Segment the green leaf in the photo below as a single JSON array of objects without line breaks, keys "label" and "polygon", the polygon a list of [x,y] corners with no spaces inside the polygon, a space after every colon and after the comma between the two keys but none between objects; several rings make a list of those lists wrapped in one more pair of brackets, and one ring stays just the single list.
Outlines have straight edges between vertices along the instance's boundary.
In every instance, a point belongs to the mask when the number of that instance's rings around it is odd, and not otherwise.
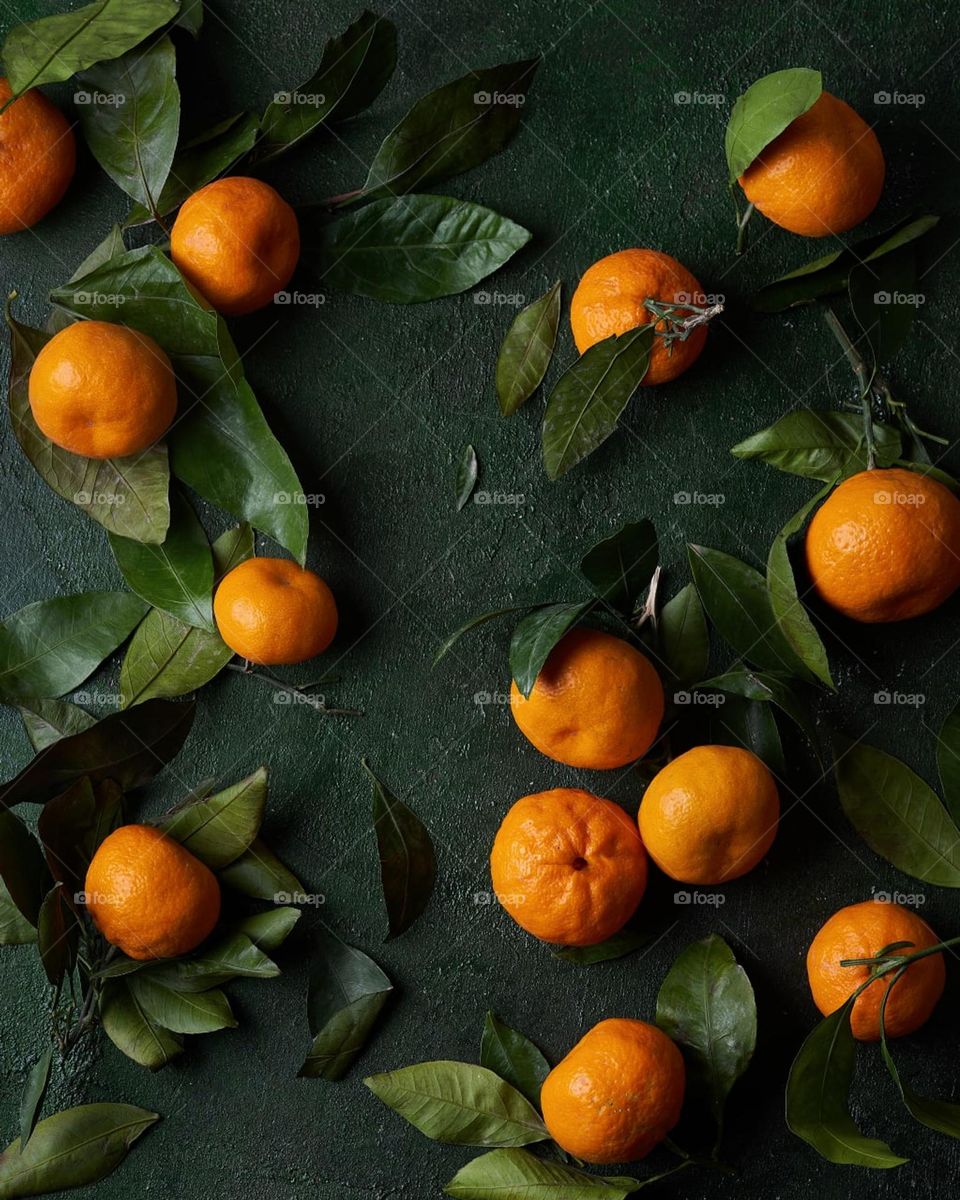
[{"label": "green leaf", "polygon": [[910,332],[921,299],[916,296],[917,279],[915,254],[912,246],[906,246],[877,260],[856,265],[849,272],[848,287],[851,309],[871,349],[874,366],[887,363],[897,354]]},{"label": "green leaf", "polygon": [[816,727],[816,719],[804,697],[799,695],[788,679],[769,672],[757,672],[741,667],[697,684],[697,689],[716,690],[747,699],[775,705],[795,722],[819,756],[819,740]]},{"label": "green leaf", "polygon": [[459,1200],[529,1200],[533,1197],[552,1200],[624,1200],[646,1182],[626,1177],[605,1177],[589,1174],[557,1162],[539,1158],[522,1149],[498,1149],[477,1157],[460,1169],[444,1188],[444,1193]]},{"label": "green leaf", "polygon": [[266,950],[276,950],[282,945],[297,923],[301,915],[300,910],[292,907],[280,907],[243,918],[231,926],[232,931],[244,934],[257,946]]},{"label": "green leaf", "polygon": [[725,703],[711,714],[709,742],[727,745],[737,745],[748,749],[763,761],[774,774],[782,776],[786,769],[783,748],[776,720],[770,704],[763,701],[747,699],[737,696],[727,696]]},{"label": "green leaf", "polygon": [[944,803],[953,821],[960,826],[960,703],[946,717],[937,735],[936,755]]},{"label": "green leaf", "polygon": [[[74,285],[51,292],[51,302],[79,316],[117,319],[122,309],[123,323],[155,338],[172,358],[181,386],[181,410],[169,437],[172,466],[178,477],[204,497],[274,538],[303,563],[309,526],[306,506],[295,499],[303,493],[287,455],[271,433],[253,393],[243,376],[239,356],[223,320],[196,299],[171,261],[154,245],[122,254]],[[123,305],[103,305],[104,295],[123,296]]]},{"label": "green leaf", "polygon": [[832,491],[832,484],[828,484],[815,495],[785,524],[772,543],[767,560],[767,583],[772,611],[780,631],[798,659],[814,676],[828,687],[835,690],[826,650],[821,639],[800,600],[787,545],[788,539],[802,529],[812,511]]},{"label": "green leaf", "polygon": [[20,712],[28,736],[35,751],[39,752],[63,737],[81,732],[95,724],[96,720],[90,713],[76,705],[59,699],[32,700],[29,707],[20,705]]},{"label": "green leaf", "polygon": [[510,1084],[525,1096],[535,1107],[539,1106],[541,1087],[550,1070],[549,1064],[538,1048],[524,1035],[501,1022],[494,1013],[487,1011],[480,1047],[480,1064]]},{"label": "green leaf", "polygon": [[543,296],[521,310],[512,323],[500,348],[496,366],[496,387],[500,409],[504,416],[510,416],[530,398],[542,382],[553,355],[559,323],[561,303],[561,281],[557,280]]},{"label": "green leaf", "polygon": [[190,626],[158,609],[151,609],[136,630],[123,660],[120,676],[121,708],[127,708],[157,697],[176,697],[195,691],[220,673],[233,656],[233,652],[216,633]]},{"label": "green leaf", "polygon": [[44,893],[49,884],[44,858],[38,840],[14,814],[4,809],[0,809],[0,878],[3,882],[5,892],[21,915],[32,926],[36,927]]},{"label": "green leaf", "polygon": [[108,530],[142,541],[162,542],[169,522],[168,490],[169,471],[166,445],[159,444],[136,456],[116,459],[94,460],[75,455],[57,446],[42,433],[34,420],[28,397],[28,379],[36,356],[49,339],[49,335],[14,321],[8,311],[7,318],[11,343],[10,383],[8,396],[11,425],[16,438],[31,464],[47,485],[58,495],[71,502]]},{"label": "green leaf", "polygon": [[528,611],[533,605],[521,605],[502,608],[483,613],[469,619],[444,639],[434,657],[432,665],[436,666],[446,655],[464,634],[494,619],[511,613]]},{"label": "green leaf", "polygon": [[180,13],[173,24],[177,27],[183,28],[196,39],[199,35],[203,24],[204,12],[203,0],[180,0]]},{"label": "green leaf", "polygon": [[127,978],[109,979],[104,986],[100,998],[100,1017],[105,1033],[120,1051],[139,1065],[154,1071],[161,1068],[183,1051],[182,1039],[152,1020],[134,994]]},{"label": "green leaf", "polygon": [[211,551],[204,530],[189,504],[180,494],[171,495],[171,524],[162,545],[149,545],[112,535],[109,539],[114,556],[128,586],[148,604],[191,626],[211,632],[215,630],[212,610],[213,566]]},{"label": "green leaf", "polygon": [[723,939],[714,933],[705,939],[689,944],[675,959],[658,992],[656,1023],[683,1050],[687,1063],[687,1094],[702,1099],[708,1106],[718,1130],[722,1128],[724,1107],[730,1090],[749,1065],[756,1046],[757,1018],[754,992],[748,977]]},{"label": "green leaf", "polygon": [[37,945],[44,971],[50,984],[55,988],[59,987],[75,965],[79,943],[80,927],[77,916],[62,884],[57,882],[42,901],[37,923]]},{"label": "green leaf", "polygon": [[20,1146],[27,1147],[42,1107],[49,1080],[53,1056],[53,1047],[49,1046],[40,1056],[28,1074],[22,1095],[19,1112],[20,1126]]},{"label": "green leaf", "polygon": [[262,133],[255,157],[256,161],[265,161],[285,152],[321,125],[352,117],[370,105],[392,76],[396,65],[396,29],[392,22],[365,10],[339,37],[327,39],[319,65],[312,77],[289,93],[283,93],[267,107],[262,120]]},{"label": "green leaf", "polygon": [[130,975],[126,981],[132,995],[150,1020],[173,1033],[182,1034],[200,1034],[236,1027],[237,1023],[225,994],[216,988],[200,992],[178,990],[176,986],[142,972]]},{"label": "green leaf", "polygon": [[2,55],[6,75],[14,92],[18,94],[43,84],[63,81],[97,63],[118,57],[134,47],[176,15],[180,6],[176,0],[96,0],[82,8],[14,26],[4,43]]},{"label": "green leaf", "polygon": [[142,977],[181,993],[203,992],[227,983],[236,978],[270,979],[280,975],[279,967],[244,933],[233,932],[207,944],[200,950],[172,961],[146,965]]},{"label": "green leaf", "polygon": [[951,1137],[960,1138],[960,1104],[936,1098],[924,1097],[904,1082],[891,1054],[886,1036],[881,1041],[881,1053],[888,1070],[897,1086],[906,1109],[915,1120],[927,1127]]},{"label": "green leaf", "polygon": [[47,802],[39,816],[37,829],[52,878],[63,884],[68,897],[74,897],[83,890],[88,866],[101,842],[123,822],[123,794],[115,784],[109,781],[102,781],[94,787],[86,776],[70,784],[65,791]]},{"label": "green leaf", "polygon": [[463,1145],[503,1147],[520,1146],[549,1139],[549,1135],[539,1114],[521,1093],[486,1068],[450,1060],[423,1063],[369,1077],[363,1081],[383,1102],[434,1141]]},{"label": "green leaf", "polygon": [[412,192],[434,181],[457,175],[474,167],[502,149],[519,127],[523,105],[537,65],[536,60],[526,60],[471,72],[421,97],[384,140],[371,164],[361,195],[369,197]]},{"label": "green leaf", "polygon": [[35,943],[37,939],[36,928],[22,914],[12,900],[2,876],[0,876],[0,945],[23,945]]},{"label": "green leaf", "polygon": [[145,47],[139,47],[116,59],[99,63],[78,76],[79,95],[87,94],[90,102],[78,104],[77,111],[86,141],[97,161],[114,182],[136,202],[155,212],[174,159],[180,123],[180,95],[175,78],[176,56],[170,37],[164,37]]},{"label": "green leaf", "polygon": [[318,953],[311,970],[308,1000],[308,1015],[313,1044],[298,1074],[302,1077],[321,1078],[330,1081],[342,1079],[358,1057],[392,989],[391,982],[381,969],[366,955],[332,935],[321,931],[318,942]]},{"label": "green leaf", "polygon": [[415,922],[427,906],[436,881],[436,859],[433,844],[427,829],[411,809],[388,790],[363,759],[361,765],[371,781],[373,801],[373,822],[377,840],[382,889],[389,923],[388,941],[399,936]]},{"label": "green leaf", "polygon": [[457,510],[461,511],[469,500],[476,485],[478,472],[478,462],[476,452],[472,445],[467,444],[463,450],[457,473],[455,492]]},{"label": "green leaf", "polygon": [[420,194],[402,198],[377,200],[356,212],[326,223],[319,235],[322,277],[332,288],[396,303],[422,302],[465,291],[503,265],[532,237],[529,231],[489,208],[450,197]]},{"label": "green leaf", "polygon": [[254,556],[254,541],[252,529],[245,523],[228,530],[217,538],[212,545],[212,550],[214,565],[215,583],[240,563]]},{"label": "green leaf", "polygon": [[123,1160],[134,1142],[159,1119],[158,1114],[128,1104],[96,1103],[64,1110],[40,1122],[26,1147],[21,1149],[19,1137],[0,1156],[0,1200],[44,1194],[95,1183],[110,1174]]},{"label": "green leaf", "polygon": [[634,952],[650,942],[652,936],[648,932],[635,928],[626,927],[604,941],[590,946],[578,947],[570,946],[554,949],[552,953],[554,957],[563,961],[580,966],[584,966],[619,959]]},{"label": "green leaf", "polygon": [[691,545],[688,550],[692,576],[707,615],[725,641],[741,656],[761,668],[806,677],[807,672],[778,628],[773,613],[770,595],[763,577],[751,566],[725,553],[701,546]]},{"label": "green leaf", "polygon": [[901,1165],[908,1160],[896,1156],[884,1142],[864,1136],[857,1127],[849,1111],[848,1098],[855,1067],[856,1045],[850,1028],[849,1017],[852,1000],[817,1025],[804,1042],[791,1068],[786,1094],[786,1116],[788,1127],[830,1162],[885,1169]]},{"label": "green leaf", "polygon": [[543,454],[546,473],[551,480],[557,479],[586,457],[614,432],[621,415],[646,374],[653,341],[653,326],[646,325],[606,339],[590,347],[560,378],[547,400],[542,433]]},{"label": "green leaf", "polygon": [[629,616],[648,587],[659,560],[659,550],[656,532],[651,520],[644,519],[638,522],[628,523],[610,537],[598,543],[581,560],[580,571],[599,595],[615,607]]},{"label": "green leaf", "polygon": [[664,605],[660,615],[658,626],[663,656],[671,671],[681,686],[689,686],[706,674],[709,661],[709,637],[704,610],[695,586],[690,582],[674,597]]},{"label": "green leaf", "polygon": [[[731,453],[741,459],[760,459],[784,472],[829,483],[867,468],[868,452],[864,440],[862,417],[858,415],[803,409],[785,415],[772,426],[762,430],[732,447]],[[876,462],[878,466],[890,466],[901,453],[901,435],[893,427],[876,422],[874,426],[876,441]]]},{"label": "green leaf", "polygon": [[232,786],[205,799],[190,803],[158,822],[158,827],[181,844],[212,869],[219,869],[234,861],[248,849],[259,831],[267,799],[268,773],[266,767],[260,767],[253,773]]},{"label": "green leaf", "polygon": [[725,135],[725,149],[730,182],[734,183],[769,144],[777,138],[794,120],[812,107],[822,94],[822,78],[819,71],[803,68],[793,68],[772,73],[759,79],[738,98],[731,113]]},{"label": "green leaf", "polygon": [[[259,130],[259,120],[251,113],[238,113],[220,122],[178,147],[169,174],[156,202],[156,210],[161,217],[173,212],[194,192],[230,170],[253,146]],[[141,224],[153,219],[151,212],[142,205],[135,205],[127,215],[125,228]]]},{"label": "green leaf", "polygon": [[512,678],[524,697],[529,697],[539,675],[551,652],[561,639],[593,605],[593,600],[574,604],[555,604],[542,607],[532,612],[518,623],[511,638],[509,660]]},{"label": "green leaf", "polygon": [[901,761],[879,750],[860,743],[841,753],[836,764],[836,776],[842,806],[852,825],[873,850],[906,874],[938,886],[960,887],[960,831],[930,787]]},{"label": "green leaf", "polygon": [[245,895],[278,903],[283,903],[304,892],[303,886],[297,878],[277,857],[261,839],[256,838],[246,850],[218,873],[221,882]]},{"label": "green leaf", "polygon": [[15,778],[0,785],[0,804],[8,807],[25,802],[42,803],[61,792],[74,780],[85,775],[95,784],[104,779],[112,779],[126,792],[150,781],[179,751],[190,729],[195,711],[194,703],[153,700],[126,712],[112,714],[80,733],[64,737],[36,756]]}]

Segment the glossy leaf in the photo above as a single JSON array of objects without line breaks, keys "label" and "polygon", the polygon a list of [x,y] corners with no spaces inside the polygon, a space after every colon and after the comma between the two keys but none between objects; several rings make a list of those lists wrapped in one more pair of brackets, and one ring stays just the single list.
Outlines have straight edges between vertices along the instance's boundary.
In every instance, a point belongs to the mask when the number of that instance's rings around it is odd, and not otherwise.
[{"label": "glossy leaf", "polygon": [[152,700],[129,711],[111,714],[83,732],[62,738],[37,755],[15,778],[0,785],[0,805],[11,806],[24,802],[42,803],[61,792],[77,778],[87,775],[94,784],[105,779],[113,779],[123,790],[128,791],[147,783],[178,753],[191,727],[195,710],[194,703]]},{"label": "glossy leaf", "polygon": [[905,873],[929,883],[946,887],[960,887],[960,831],[932,789],[901,761],[879,750],[860,743],[840,754],[836,764],[837,783],[843,809],[854,828],[873,850]]},{"label": "glossy leaf", "polygon": [[561,639],[593,605],[593,600],[576,604],[556,604],[542,607],[532,612],[518,623],[512,635],[509,654],[509,661],[512,678],[523,696],[528,698],[538,677],[552,650]]},{"label": "glossy leaf", "polygon": [[221,882],[245,895],[278,903],[292,900],[295,896],[304,892],[303,886],[297,878],[279,859],[260,838],[256,838],[247,849],[218,873]]},{"label": "glossy leaf", "polygon": [[478,462],[476,452],[473,446],[469,444],[464,447],[458,468],[455,487],[456,505],[458,511],[462,510],[470,498],[476,485],[478,473]]},{"label": "glossy leaf", "polygon": [[268,951],[278,949],[290,934],[301,916],[300,910],[292,907],[279,907],[243,918],[231,926],[232,931],[244,934],[257,946]]},{"label": "glossy leaf", "polygon": [[610,337],[590,347],[561,377],[548,398],[543,422],[542,439],[545,470],[550,479],[557,479],[587,456],[614,432],[621,415],[646,374],[653,340],[653,327],[648,325],[639,327],[617,337]]},{"label": "glossy leaf", "polygon": [[180,12],[174,23],[176,26],[184,29],[195,38],[199,36],[203,24],[204,14],[204,5],[203,0],[180,0]]},{"label": "glossy leaf", "polygon": [[2,56],[6,75],[14,92],[18,94],[43,84],[62,81],[96,63],[115,58],[134,47],[176,15],[179,8],[178,0],[95,0],[82,8],[14,26],[3,45]]},{"label": "glossy leaf", "polygon": [[755,1050],[757,1027],[756,1003],[750,980],[723,939],[714,933],[705,939],[688,945],[675,959],[660,988],[657,1000],[656,1023],[683,1050],[687,1065],[687,1094],[701,1099],[706,1103],[718,1129],[722,1126],[723,1110],[730,1090],[747,1069]]},{"label": "glossy leaf", "polygon": [[5,892],[25,920],[35,927],[46,888],[50,885],[43,854],[37,840],[20,819],[10,812],[0,808],[0,877],[3,881]]},{"label": "glossy leaf", "polygon": [[424,911],[432,894],[436,878],[436,859],[433,844],[427,829],[410,808],[389,791],[363,760],[362,765],[371,782],[373,799],[373,822],[377,840],[382,889],[389,923],[388,941],[405,932]]},{"label": "glossy leaf", "polygon": [[106,981],[101,993],[99,1010],[104,1032],[121,1052],[138,1064],[152,1070],[161,1068],[183,1051],[183,1040],[151,1019],[134,993],[126,977]]},{"label": "glossy leaf", "polygon": [[[111,179],[132,199],[154,213],[171,168],[177,143],[180,118],[180,96],[175,78],[176,56],[170,37],[164,37],[145,47],[139,47],[118,58],[98,63],[78,76],[80,91],[89,95],[92,102],[77,105],[77,111],[84,136],[94,156]],[[115,102],[98,101],[97,96],[114,98]]]},{"label": "glossy leaf", "polygon": [[486,1068],[450,1060],[423,1063],[366,1078],[364,1082],[383,1102],[434,1141],[462,1145],[503,1147],[520,1146],[549,1139],[549,1135],[539,1114],[521,1093]]},{"label": "glossy leaf", "polygon": [[311,972],[308,999],[308,1013],[313,1044],[298,1074],[303,1077],[320,1078],[331,1081],[342,1079],[359,1055],[392,989],[391,981],[368,956],[329,933],[321,932]]},{"label": "glossy leaf", "polygon": [[649,585],[659,560],[659,550],[656,532],[651,520],[645,519],[638,522],[628,523],[610,537],[595,545],[581,560],[580,571],[599,595],[615,607],[628,615],[632,612]]},{"label": "glossy leaf", "polygon": [[948,714],[937,735],[937,744],[936,748],[938,768],[944,804],[956,824],[960,825],[960,704]]},{"label": "glossy leaf", "polygon": [[11,424],[15,437],[35,470],[53,491],[85,512],[108,530],[142,541],[162,542],[169,522],[168,490],[169,470],[166,446],[157,445],[139,455],[120,459],[94,460],[72,454],[55,445],[41,432],[33,417],[28,398],[28,377],[36,356],[50,336],[14,321],[7,313],[11,344],[11,368],[8,398]]},{"label": "glossy leaf", "polygon": [[123,794],[113,782],[103,781],[94,786],[86,776],[71,783],[61,794],[47,801],[38,819],[37,831],[42,843],[48,868],[53,879],[63,884],[68,897],[72,898],[82,891],[88,866],[100,844],[123,821]]},{"label": "glossy leaf", "polygon": [[56,883],[43,899],[37,921],[37,946],[43,968],[49,982],[55,988],[59,987],[75,965],[79,943],[80,928],[78,919],[62,884]]},{"label": "glossy leaf", "polygon": [[709,637],[704,610],[695,586],[690,582],[674,597],[664,605],[660,613],[658,629],[663,657],[680,685],[688,686],[704,676],[707,670],[709,661]]},{"label": "glossy leaf", "polygon": [[480,1064],[510,1084],[525,1096],[535,1106],[539,1106],[541,1086],[550,1070],[549,1064],[541,1052],[525,1035],[501,1022],[494,1013],[488,1011],[485,1018],[480,1050]]},{"label": "glossy leaf", "polygon": [[504,416],[510,416],[530,398],[542,382],[553,355],[559,323],[561,303],[561,281],[557,280],[545,294],[521,310],[512,323],[500,348],[496,366],[496,387],[500,409]]},{"label": "glossy leaf", "polygon": [[774,705],[791,718],[804,734],[815,751],[819,754],[819,740],[816,727],[816,719],[805,697],[800,694],[789,679],[769,672],[758,672],[739,667],[698,684],[699,688],[716,690],[729,694]]},{"label": "glossy leaf", "polygon": [[53,1057],[53,1047],[49,1046],[40,1056],[28,1074],[22,1094],[19,1113],[20,1127],[20,1146],[27,1147],[39,1115],[49,1081]]},{"label": "glossy leaf", "polygon": [[[731,453],[742,459],[760,459],[784,472],[829,483],[867,468],[868,452],[864,440],[862,417],[858,415],[802,409],[787,414],[770,427],[759,432],[732,447]],[[890,466],[901,454],[901,434],[890,426],[874,422],[877,466]]]},{"label": "glossy leaf", "polygon": [[217,988],[199,992],[184,992],[145,972],[137,972],[125,980],[132,994],[150,1021],[175,1034],[200,1034],[236,1027],[237,1023],[225,994]]},{"label": "glossy leaf", "polygon": [[626,927],[604,941],[593,945],[580,947],[570,946],[562,947],[552,951],[555,958],[575,965],[584,966],[615,960],[626,956],[648,944],[651,939],[650,933],[637,928]]},{"label": "glossy leaf", "polygon": [[819,71],[802,68],[792,68],[768,74],[755,82],[736,100],[725,133],[725,150],[731,183],[735,182],[770,143],[780,135],[792,122],[815,104],[822,92],[822,78]]},{"label": "glossy leaf", "polygon": [[767,584],[772,611],[780,631],[799,661],[821,682],[831,689],[835,689],[825,646],[800,600],[788,549],[788,539],[802,530],[812,512],[833,488],[829,483],[789,519],[773,541],[768,555],[767,568]]},{"label": "glossy leaf", "polygon": [[57,699],[32,700],[29,707],[20,705],[20,712],[26,731],[34,750],[39,752],[63,737],[82,732],[96,723],[96,718],[85,710],[69,702]]},{"label": "glossy leaf", "polygon": [[450,197],[424,194],[379,200],[326,224],[320,233],[321,277],[332,288],[395,303],[424,302],[467,290],[500,267],[531,239],[529,231],[491,209]]},{"label": "glossy leaf", "polygon": [[906,246],[875,261],[858,264],[851,269],[848,281],[848,291],[852,310],[870,348],[874,365],[879,366],[889,362],[901,348],[910,332],[917,312],[917,303],[913,302],[917,287],[916,263],[913,247]]},{"label": "glossy leaf", "polygon": [[445,1194],[460,1200],[529,1200],[533,1197],[548,1200],[625,1200],[647,1181],[626,1177],[604,1177],[587,1173],[555,1161],[540,1158],[522,1149],[498,1149],[477,1157],[463,1166],[444,1188]]},{"label": "glossy leaf", "polygon": [[849,1002],[818,1024],[804,1042],[791,1068],[786,1095],[786,1117],[789,1128],[830,1162],[883,1169],[895,1167],[908,1161],[895,1155],[886,1144],[861,1133],[849,1112],[849,1092],[855,1068],[856,1044],[849,1026]]},{"label": "glossy leaf", "polygon": [[237,978],[268,979],[277,977],[280,973],[279,968],[245,933],[235,932],[212,939],[198,950],[172,961],[148,964],[141,975],[145,978],[181,993],[205,992]]},{"label": "glossy leaf", "polygon": [[211,546],[214,565],[215,582],[219,582],[221,578],[242,562],[254,556],[254,541],[252,529],[245,523],[226,531],[215,540]]},{"label": "glossy leaf", "polygon": [[259,831],[267,799],[268,773],[266,767],[262,767],[236,784],[205,799],[190,803],[159,821],[158,826],[211,868],[219,869],[234,861],[248,849]]},{"label": "glossy leaf", "polygon": [[109,539],[116,561],[129,587],[150,605],[191,626],[211,632],[215,629],[212,610],[213,564],[210,547],[201,524],[187,501],[175,492],[171,498],[171,524],[162,545],[149,545],[111,535]]},{"label": "glossy leaf", "polygon": [[127,708],[153,698],[181,696],[195,691],[216,676],[233,657],[233,652],[216,633],[193,627],[158,609],[152,609],[137,628],[127,650],[121,669],[120,680],[121,708]]},{"label": "glossy leaf", "polygon": [[44,1194],[95,1183],[108,1175],[123,1161],[134,1142],[159,1119],[158,1114],[127,1104],[97,1103],[66,1109],[38,1123],[27,1146],[22,1150],[19,1137],[0,1156],[0,1200]]},{"label": "glossy leaf", "polygon": [[371,165],[361,194],[366,197],[413,192],[436,180],[445,179],[471,169],[502,149],[519,127],[522,109],[537,63],[534,59],[474,71],[423,96],[383,141]]},{"label": "glossy leaf", "polygon": [[321,125],[352,117],[370,105],[392,76],[396,65],[396,30],[391,21],[365,10],[339,37],[327,39],[318,68],[309,80],[272,102],[263,115],[261,136],[255,157],[259,162],[271,159],[288,150]]},{"label": "glossy leaf", "polygon": [[748,699],[738,696],[727,696],[724,704],[711,713],[709,742],[718,744],[742,746],[758,756],[775,775],[783,775],[786,769],[783,747],[772,706],[765,701]]}]

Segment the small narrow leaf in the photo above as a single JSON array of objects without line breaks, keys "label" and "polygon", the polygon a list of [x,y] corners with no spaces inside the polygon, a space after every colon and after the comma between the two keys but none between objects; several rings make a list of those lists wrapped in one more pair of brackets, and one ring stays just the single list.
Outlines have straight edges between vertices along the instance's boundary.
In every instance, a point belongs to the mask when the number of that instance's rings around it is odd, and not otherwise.
[{"label": "small narrow leaf", "polygon": [[219,877],[222,883],[247,896],[271,901],[276,904],[293,902],[304,890],[303,885],[258,836],[241,855],[219,871]]},{"label": "small narrow leaf", "polygon": [[590,946],[579,947],[569,946],[556,949],[552,951],[554,958],[580,966],[591,965],[614,960],[627,956],[651,942],[651,934],[641,929],[626,927],[604,941]]},{"label": "small narrow leaf", "polygon": [[436,666],[446,655],[464,634],[499,617],[518,612],[528,611],[532,605],[506,607],[490,611],[471,618],[445,638],[434,657],[432,665]]},{"label": "small narrow leaf", "polygon": [[42,1107],[49,1080],[53,1056],[53,1047],[49,1046],[40,1056],[28,1074],[22,1095],[19,1113],[20,1123],[20,1147],[27,1147]]},{"label": "small narrow leaf", "polygon": [[704,610],[694,583],[688,583],[678,594],[665,604],[661,612],[658,626],[663,656],[671,671],[681,686],[689,686],[706,674],[709,661],[709,637]]},{"label": "small narrow leaf", "polygon": [[521,310],[512,323],[501,346],[496,365],[496,387],[501,414],[511,416],[531,397],[544,378],[553,355],[559,323],[561,300],[561,281],[557,280],[543,296]]},{"label": "small narrow leaf", "polygon": [[476,452],[472,445],[468,444],[464,447],[458,467],[455,488],[456,505],[458,511],[462,510],[470,498],[476,485],[478,473],[478,462]]},{"label": "small narrow leaf", "polygon": [[416,815],[384,786],[364,760],[361,765],[371,781],[373,798],[373,822],[377,840],[382,888],[389,922],[388,940],[399,936],[421,915],[431,897],[436,877],[436,861],[434,847],[428,831]]}]

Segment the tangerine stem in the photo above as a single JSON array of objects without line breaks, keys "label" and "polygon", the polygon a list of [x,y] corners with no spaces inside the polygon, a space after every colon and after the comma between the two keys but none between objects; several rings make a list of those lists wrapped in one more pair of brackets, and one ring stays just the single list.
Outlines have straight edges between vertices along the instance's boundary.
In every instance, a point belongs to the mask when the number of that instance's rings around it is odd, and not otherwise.
[{"label": "tangerine stem", "polygon": [[267,683],[275,689],[289,696],[298,703],[305,704],[323,715],[338,715],[363,716],[360,710],[344,708],[331,708],[326,706],[324,702],[313,695],[293,685],[288,684],[269,673],[265,673],[254,670],[249,664],[243,665],[232,662],[227,664],[227,668],[244,675]]}]

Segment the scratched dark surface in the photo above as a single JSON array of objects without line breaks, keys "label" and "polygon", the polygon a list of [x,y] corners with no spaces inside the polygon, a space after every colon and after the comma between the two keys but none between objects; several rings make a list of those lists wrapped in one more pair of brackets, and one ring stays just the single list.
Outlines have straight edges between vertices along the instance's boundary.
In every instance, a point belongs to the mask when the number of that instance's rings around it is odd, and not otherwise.
[{"label": "scratched dark surface", "polygon": [[[659,530],[669,595],[686,582],[685,542],[710,544],[761,566],[774,533],[813,490],[811,484],[729,456],[730,445],[800,405],[835,408],[851,394],[849,373],[817,310],[758,320],[741,303],[753,288],[825,249],[756,221],[750,253],[735,261],[721,138],[732,101],[756,77],[783,66],[811,65],[876,128],[889,165],[886,192],[863,232],[881,230],[909,211],[955,211],[960,137],[956,21],[945,3],[706,2],[399,0],[388,9],[399,30],[400,69],[370,112],[275,164],[267,177],[297,204],[357,187],[381,138],[415,97],[471,68],[541,53],[543,60],[518,138],[503,155],[433,190],[484,202],[532,229],[533,242],[474,295],[403,308],[327,292],[322,307],[271,309],[233,324],[250,380],[318,506],[313,509],[310,562],[329,579],[341,603],[342,631],[323,666],[340,679],[331,698],[364,710],[363,719],[323,721],[306,709],[277,706],[262,686],[229,674],[202,691],[192,737],[142,811],[212,775],[229,781],[267,762],[274,781],[265,834],[325,904],[308,911],[282,953],[279,980],[229,985],[240,1028],[191,1040],[182,1058],[151,1076],[100,1039],[54,1080],[46,1111],[88,1099],[137,1102],[164,1115],[113,1177],[77,1196],[429,1200],[473,1152],[430,1143],[364,1089],[362,1075],[429,1058],[475,1059],[485,1010],[526,1031],[554,1061],[597,1019],[615,1014],[651,1018],[659,983],[681,946],[716,929],[732,944],[757,988],[761,1040],[755,1064],[731,1097],[724,1154],[739,1176],[692,1170],[657,1187],[664,1197],[938,1196],[959,1165],[954,1142],[909,1122],[875,1053],[863,1052],[854,1108],[860,1121],[912,1160],[891,1173],[828,1166],[784,1127],[782,1093],[790,1060],[815,1018],[802,964],[808,940],[831,911],[881,890],[924,893],[923,914],[944,937],[960,932],[956,895],[917,884],[878,859],[855,835],[803,749],[789,741],[781,831],[767,862],[725,891],[721,907],[677,906],[666,880],[651,882],[643,917],[660,936],[645,953],[588,969],[564,965],[476,895],[488,891],[487,852],[502,813],[525,792],[578,783],[637,809],[640,786],[635,772],[580,773],[543,759],[519,736],[498,696],[507,690],[506,626],[488,625],[430,670],[438,638],[469,615],[501,603],[584,596],[575,568],[582,552],[625,520],[649,515]],[[601,255],[636,244],[671,251],[729,303],[695,369],[670,386],[639,395],[614,439],[560,483],[548,483],[539,461],[540,396],[508,422],[497,415],[492,368],[517,295],[532,300],[559,276],[568,299],[582,269]],[[933,779],[932,731],[957,699],[958,600],[903,628],[838,628],[829,645],[840,694],[822,705],[825,723],[895,752]],[[309,77],[324,39],[357,14],[336,0],[212,0],[200,46],[179,41],[185,122],[196,130]],[[2,422],[0,600],[3,614],[46,596],[122,586],[100,528],[46,490]],[[294,1078],[310,1041],[304,1006],[311,931],[320,919],[378,958],[397,991],[358,1067],[339,1085]],[[0,287],[18,290],[20,319],[40,324],[47,294],[126,213],[126,201],[85,152],[68,199],[34,231],[2,239]],[[439,850],[440,882],[427,914],[405,937],[386,945],[362,754],[429,824]],[[955,234],[949,222],[920,286],[927,299],[893,378],[922,425],[959,437]],[[21,1084],[44,1039],[47,991],[31,950],[0,949],[2,1142],[13,1139]],[[903,1070],[920,1091],[955,1095],[957,970],[929,1026],[899,1046]],[[453,480],[464,443],[478,448],[481,490],[516,500],[454,509]],[[0,766],[9,777],[30,754],[15,711],[0,712]],[[12,0],[0,6],[0,30],[63,6]],[[323,293],[307,225],[298,289]],[[116,689],[116,662],[85,689],[105,712]],[[881,688],[923,696],[921,706],[875,704]],[[723,503],[677,505],[676,492],[723,496]],[[924,103],[877,104],[877,92],[922,95]],[[564,314],[557,364],[575,356]],[[224,514],[202,509],[210,533],[226,526]],[[661,1151],[636,1173],[670,1165]],[[71,86],[50,90],[69,109]]]}]

